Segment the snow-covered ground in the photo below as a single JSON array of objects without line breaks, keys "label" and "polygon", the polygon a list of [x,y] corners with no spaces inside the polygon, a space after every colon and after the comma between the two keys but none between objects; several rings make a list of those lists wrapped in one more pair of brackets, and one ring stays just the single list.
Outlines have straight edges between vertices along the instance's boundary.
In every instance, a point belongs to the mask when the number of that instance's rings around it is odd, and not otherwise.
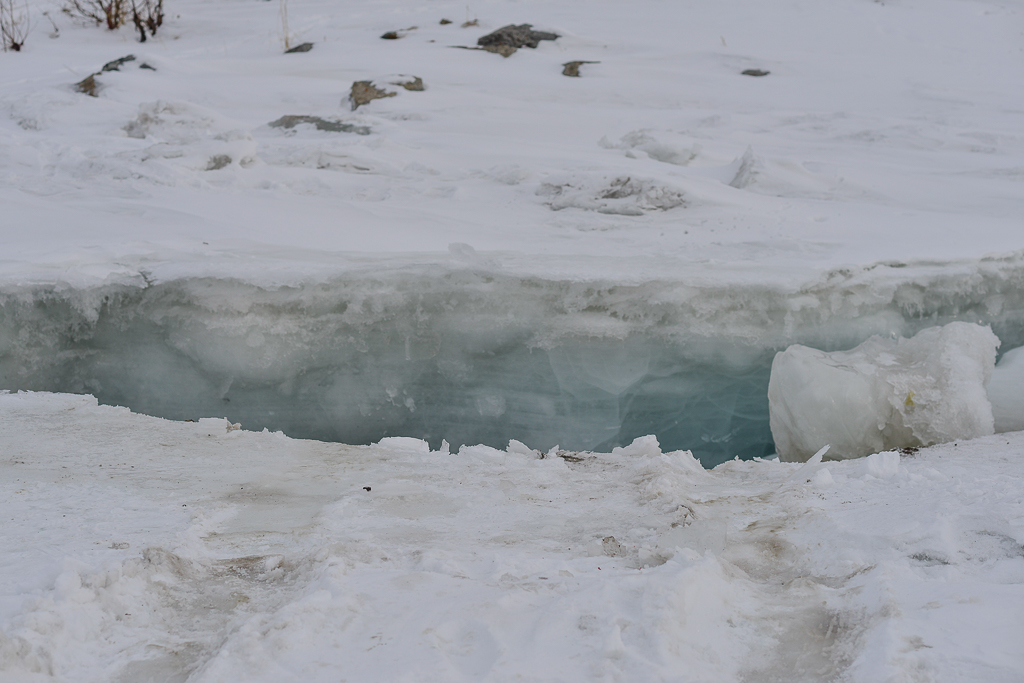
[{"label": "snow-covered ground", "polygon": [[468,447],[456,454],[430,451],[422,441],[395,438],[374,446],[353,447],[233,429],[223,418],[183,423],[142,416],[82,396],[20,393],[0,396],[2,458],[2,645],[4,681],[339,681],[1019,681],[1024,670],[1024,476],[1024,432],[842,462],[733,461],[707,472],[686,452],[663,454],[652,437],[607,454]]},{"label": "snow-covered ground", "polygon": [[[1024,6],[1009,0],[623,2],[287,0],[287,36],[278,1],[167,0],[165,25],[143,45],[130,27],[114,32],[77,24],[49,0],[28,0],[31,30],[21,52],[0,53],[0,389],[73,392],[0,395],[0,534],[0,675],[12,681],[355,680],[1018,681],[1024,678],[1024,523],[1020,432],[841,463],[795,465],[744,458],[772,453],[766,390],[772,357],[793,342],[833,351],[954,321],[992,325],[1009,368],[1024,342]],[[507,57],[471,48],[482,35],[513,22],[560,35]],[[1011,373],[996,374],[997,425],[1021,425],[1021,391]],[[397,94],[351,109],[350,87],[367,79]],[[371,447],[293,440],[274,431],[351,443],[400,436]],[[561,74],[568,61],[584,61],[577,79]],[[74,86],[95,73],[95,98]],[[285,44],[314,43],[310,51],[284,55]],[[422,92],[392,85],[419,76]]]}]

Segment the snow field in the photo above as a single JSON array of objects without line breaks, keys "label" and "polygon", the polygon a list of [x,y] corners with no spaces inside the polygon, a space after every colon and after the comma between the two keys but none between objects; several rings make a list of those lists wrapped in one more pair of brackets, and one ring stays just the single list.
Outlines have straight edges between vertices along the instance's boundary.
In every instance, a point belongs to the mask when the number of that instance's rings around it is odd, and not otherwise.
[{"label": "snow field", "polygon": [[23,393],[0,395],[4,516],[4,540],[2,626],[5,681],[304,680],[807,680],[1015,680],[1024,665],[1018,645],[1024,596],[1024,508],[1019,475],[1024,439],[1019,433],[843,462],[732,461],[707,472],[687,452],[663,453],[651,437],[610,453],[533,451],[514,441],[505,452],[478,445],[452,454],[403,437],[364,447],[293,440],[279,434],[248,432],[218,418],[178,424],[96,404],[89,396]]}]

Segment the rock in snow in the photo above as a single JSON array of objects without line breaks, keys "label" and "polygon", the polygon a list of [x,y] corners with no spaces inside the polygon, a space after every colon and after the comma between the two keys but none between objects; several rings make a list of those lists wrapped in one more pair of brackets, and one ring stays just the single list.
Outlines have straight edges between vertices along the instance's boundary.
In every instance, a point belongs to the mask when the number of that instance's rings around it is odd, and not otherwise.
[{"label": "rock in snow", "polygon": [[833,459],[855,458],[890,449],[924,446],[993,434],[994,430],[993,411],[984,386],[991,379],[999,340],[990,328],[957,321],[942,327],[927,328],[908,340],[872,337],[852,350],[828,353],[796,344],[774,357],[768,391],[771,429],[780,459],[787,461],[805,461],[826,443],[831,446],[828,456]]}]

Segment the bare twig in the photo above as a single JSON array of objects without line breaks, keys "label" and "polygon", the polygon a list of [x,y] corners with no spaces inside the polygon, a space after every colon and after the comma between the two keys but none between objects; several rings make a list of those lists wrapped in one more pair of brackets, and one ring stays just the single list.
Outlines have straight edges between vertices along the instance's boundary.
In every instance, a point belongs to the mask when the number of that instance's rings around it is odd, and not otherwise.
[{"label": "bare twig", "polygon": [[30,28],[27,3],[23,10],[15,10],[15,0],[0,0],[0,40],[4,51],[20,51],[24,43]]},{"label": "bare twig", "polygon": [[129,7],[127,0],[65,0],[63,11],[73,17],[94,22],[98,25],[105,25],[110,30],[115,30],[124,24],[128,17]]},{"label": "bare twig", "polygon": [[280,5],[280,14],[282,25],[283,38],[285,50],[287,51],[291,48],[288,22],[287,9],[287,0],[281,0]]},{"label": "bare twig", "polygon": [[150,37],[155,36],[158,28],[162,25],[164,16],[163,9],[163,0],[132,0],[131,14],[133,23],[140,36],[140,42],[145,42],[147,38],[147,29]]}]

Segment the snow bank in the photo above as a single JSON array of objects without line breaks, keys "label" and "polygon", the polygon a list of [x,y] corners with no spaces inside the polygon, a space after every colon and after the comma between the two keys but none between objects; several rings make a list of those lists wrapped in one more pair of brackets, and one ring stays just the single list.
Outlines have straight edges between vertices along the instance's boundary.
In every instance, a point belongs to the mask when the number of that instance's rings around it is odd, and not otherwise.
[{"label": "snow bank", "polygon": [[852,350],[828,353],[795,344],[774,358],[768,392],[771,429],[781,460],[804,461],[826,444],[831,445],[829,456],[835,459],[855,458],[890,449],[924,446],[992,434],[994,430],[992,408],[984,387],[992,375],[999,340],[988,327],[959,322],[923,330],[910,339],[888,339],[873,337]]}]

